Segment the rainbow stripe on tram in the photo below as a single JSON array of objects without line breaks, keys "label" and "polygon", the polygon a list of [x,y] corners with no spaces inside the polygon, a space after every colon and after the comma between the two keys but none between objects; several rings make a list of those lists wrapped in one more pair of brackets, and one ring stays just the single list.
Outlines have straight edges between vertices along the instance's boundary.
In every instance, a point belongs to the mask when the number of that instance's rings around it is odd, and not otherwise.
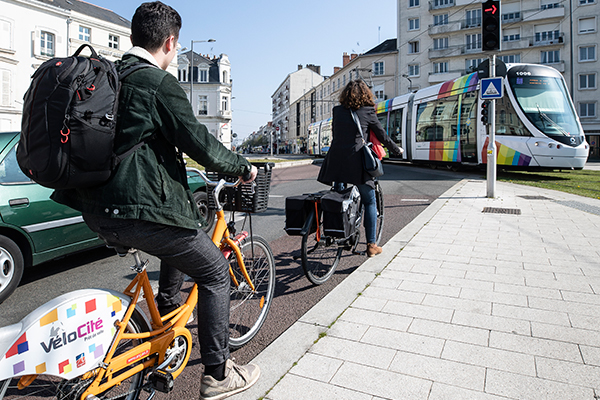
[{"label": "rainbow stripe on tram", "polygon": [[477,72],[443,83],[438,93],[438,99],[450,96],[473,91],[477,89],[477,85],[479,81]]}]

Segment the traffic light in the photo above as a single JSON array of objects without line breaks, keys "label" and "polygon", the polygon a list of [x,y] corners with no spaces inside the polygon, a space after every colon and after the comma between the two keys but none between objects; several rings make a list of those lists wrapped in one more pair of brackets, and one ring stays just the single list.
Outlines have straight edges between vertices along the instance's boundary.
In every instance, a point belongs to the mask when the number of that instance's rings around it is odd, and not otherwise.
[{"label": "traffic light", "polygon": [[500,50],[500,42],[501,38],[500,33],[500,1],[488,0],[482,3],[482,51],[495,51]]},{"label": "traffic light", "polygon": [[486,100],[482,102],[481,107],[481,120],[484,124],[488,124],[489,122],[489,117],[490,101],[488,100]]}]

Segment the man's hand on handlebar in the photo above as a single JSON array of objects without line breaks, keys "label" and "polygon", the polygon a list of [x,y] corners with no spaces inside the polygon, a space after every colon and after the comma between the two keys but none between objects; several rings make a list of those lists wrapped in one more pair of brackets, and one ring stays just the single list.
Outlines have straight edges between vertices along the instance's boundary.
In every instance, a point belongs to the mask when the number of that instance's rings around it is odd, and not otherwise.
[{"label": "man's hand on handlebar", "polygon": [[256,178],[257,174],[258,171],[256,166],[252,165],[250,172],[247,175],[238,177],[241,179],[242,183],[248,183],[252,182]]}]

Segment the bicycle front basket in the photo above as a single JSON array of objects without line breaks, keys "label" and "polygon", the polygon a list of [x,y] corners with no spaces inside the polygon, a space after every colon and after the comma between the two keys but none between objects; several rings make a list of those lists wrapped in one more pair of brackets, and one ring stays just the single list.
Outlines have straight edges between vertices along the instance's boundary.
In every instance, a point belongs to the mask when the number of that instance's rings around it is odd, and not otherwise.
[{"label": "bicycle front basket", "polygon": [[[225,211],[236,211],[258,213],[263,212],[267,209],[270,190],[271,177],[272,169],[275,163],[252,163],[258,170],[257,176],[255,180],[256,186],[253,187],[253,183],[245,184],[241,184],[234,188],[224,188],[221,193],[220,201]],[[224,179],[229,182],[234,182],[239,178],[215,172],[207,172],[207,177],[211,180],[215,180]],[[208,203],[210,208],[216,208],[213,193],[215,187],[208,187]]]}]

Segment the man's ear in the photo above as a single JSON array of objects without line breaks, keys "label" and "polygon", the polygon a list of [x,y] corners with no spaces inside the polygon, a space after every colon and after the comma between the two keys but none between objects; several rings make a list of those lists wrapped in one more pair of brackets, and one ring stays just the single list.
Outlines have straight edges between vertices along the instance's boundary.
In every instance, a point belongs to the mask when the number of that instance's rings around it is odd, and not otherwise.
[{"label": "man's ear", "polygon": [[177,41],[173,35],[171,35],[166,39],[165,44],[167,52],[171,52],[175,47],[176,49]]}]

